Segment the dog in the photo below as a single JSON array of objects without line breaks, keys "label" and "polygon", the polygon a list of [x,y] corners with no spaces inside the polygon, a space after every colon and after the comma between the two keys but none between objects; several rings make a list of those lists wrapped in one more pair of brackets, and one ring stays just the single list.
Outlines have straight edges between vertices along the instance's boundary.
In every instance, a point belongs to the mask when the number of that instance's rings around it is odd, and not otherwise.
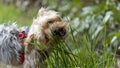
[{"label": "dog", "polygon": [[[41,8],[38,13],[38,15],[36,19],[34,19],[32,25],[28,28],[19,29],[16,24],[12,23],[14,24],[6,26],[4,25],[0,25],[0,63],[5,64],[11,65],[12,67],[19,68],[47,68],[46,56],[47,57],[49,57],[50,51],[48,50],[55,46],[57,44],[56,41],[57,40],[64,40],[66,37],[69,30],[69,24],[63,21],[58,12],[52,10],[44,9],[46,8]],[[57,37],[59,38],[56,38]]]},{"label": "dog", "polygon": [[[5,64],[9,65],[13,67],[16,67],[14,66],[18,67],[22,65],[24,59],[24,55],[21,54],[24,54],[24,47],[22,42],[21,44],[21,39],[24,37],[21,37],[21,32],[19,32],[20,30],[17,25],[18,24],[13,23],[12,25],[8,24],[9,25],[3,25],[5,24],[0,25],[0,65],[1,63],[0,68],[7,68],[7,66]],[[25,27],[21,28],[21,31],[24,31],[24,33],[28,32],[28,28],[23,28]]]},{"label": "dog", "polygon": [[[47,67],[47,63],[45,61],[45,57],[49,55],[49,51],[46,50],[48,50],[52,47],[55,47],[53,46],[56,42],[54,41],[59,39],[55,39],[54,36],[60,37],[58,38],[61,39],[65,39],[65,38],[67,35],[69,28],[69,24],[63,21],[59,14],[58,13],[58,12],[52,10],[48,10],[44,8],[41,8],[38,13],[38,15],[36,19],[34,19],[32,24],[28,33],[28,36],[25,42],[25,54],[26,52],[25,56],[26,54],[25,59],[24,68],[45,68]],[[41,49],[39,46],[38,48],[39,45],[41,45],[41,47],[46,47]],[[40,44],[37,46],[36,47],[36,44]],[[37,43],[35,44],[30,44],[32,43]]]}]

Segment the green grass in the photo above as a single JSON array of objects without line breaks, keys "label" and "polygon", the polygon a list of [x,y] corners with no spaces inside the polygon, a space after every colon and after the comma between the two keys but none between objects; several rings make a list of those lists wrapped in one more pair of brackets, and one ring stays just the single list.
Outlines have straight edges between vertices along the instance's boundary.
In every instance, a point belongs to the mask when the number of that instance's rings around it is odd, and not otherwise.
[{"label": "green grass", "polygon": [[[80,33],[76,36],[73,35],[73,32],[77,29],[72,30],[71,28],[71,32],[69,34],[67,39],[63,41],[57,41],[58,43],[59,44],[55,46],[57,47],[54,47],[52,52],[49,58],[47,58],[48,66],[48,68],[115,68],[116,63],[115,56],[111,54],[111,51],[106,54],[106,48],[103,49],[103,53],[99,54],[96,50],[95,52],[95,46],[96,46],[98,42],[97,40],[106,35],[106,30],[101,30],[99,34],[96,38],[92,39],[91,38],[92,35],[90,35],[86,33]],[[34,11],[30,13],[24,12],[18,9],[17,9],[11,5],[10,6],[2,5],[0,3],[0,23],[2,23],[15,22],[15,21],[21,26],[23,26],[28,25],[32,23],[32,20],[34,16],[38,12]],[[104,43],[99,43],[104,45],[106,44]],[[111,47],[110,50],[112,50]],[[104,42],[106,42],[105,40]]]},{"label": "green grass", "polygon": [[[57,47],[55,47],[53,52],[51,56],[48,58],[49,68],[115,68],[116,63],[115,60],[116,62],[115,56],[111,54],[112,53],[110,50],[110,52],[109,51],[107,55],[106,51],[106,48],[104,49],[102,54],[100,54],[96,51],[94,50],[97,42],[96,43],[96,39],[94,40],[90,40],[90,39],[87,34],[84,34],[83,37],[78,37],[83,39],[81,40],[77,40],[71,33],[69,36],[69,39],[71,39],[71,41],[69,40],[63,41],[58,44]],[[71,44],[72,42],[72,46]]]}]

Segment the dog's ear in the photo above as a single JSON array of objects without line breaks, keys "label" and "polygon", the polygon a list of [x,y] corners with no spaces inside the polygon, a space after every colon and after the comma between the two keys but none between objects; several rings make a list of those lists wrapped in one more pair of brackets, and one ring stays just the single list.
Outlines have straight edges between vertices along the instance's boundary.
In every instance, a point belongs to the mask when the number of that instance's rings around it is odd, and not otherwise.
[{"label": "dog's ear", "polygon": [[41,7],[38,12],[38,16],[43,16],[45,11],[47,11],[47,9],[46,9],[42,7]]}]

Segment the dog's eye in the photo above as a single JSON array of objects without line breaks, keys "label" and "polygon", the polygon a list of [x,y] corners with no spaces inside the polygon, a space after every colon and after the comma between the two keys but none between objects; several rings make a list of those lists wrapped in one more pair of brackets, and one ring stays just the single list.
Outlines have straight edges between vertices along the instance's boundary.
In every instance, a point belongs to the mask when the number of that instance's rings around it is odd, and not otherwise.
[{"label": "dog's eye", "polygon": [[48,23],[49,25],[53,23],[53,21],[48,21]]}]

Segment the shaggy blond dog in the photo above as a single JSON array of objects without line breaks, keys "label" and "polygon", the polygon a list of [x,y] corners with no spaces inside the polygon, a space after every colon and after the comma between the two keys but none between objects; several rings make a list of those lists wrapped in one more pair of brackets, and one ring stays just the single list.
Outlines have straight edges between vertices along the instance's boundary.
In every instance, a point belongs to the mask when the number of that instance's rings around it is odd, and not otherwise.
[{"label": "shaggy blond dog", "polygon": [[25,57],[24,68],[45,68],[47,67],[47,63],[45,61],[45,57],[48,56],[48,52],[49,54],[48,49],[54,46],[52,45],[55,44],[55,40],[56,40],[58,39],[54,39],[54,35],[55,36],[59,37],[59,39],[64,39],[66,36],[69,28],[69,24],[63,21],[56,11],[50,10],[44,9],[46,8],[41,8],[38,13],[38,17],[35,19],[34,19],[29,31],[28,36],[26,40],[25,47],[25,54],[26,52]]}]

